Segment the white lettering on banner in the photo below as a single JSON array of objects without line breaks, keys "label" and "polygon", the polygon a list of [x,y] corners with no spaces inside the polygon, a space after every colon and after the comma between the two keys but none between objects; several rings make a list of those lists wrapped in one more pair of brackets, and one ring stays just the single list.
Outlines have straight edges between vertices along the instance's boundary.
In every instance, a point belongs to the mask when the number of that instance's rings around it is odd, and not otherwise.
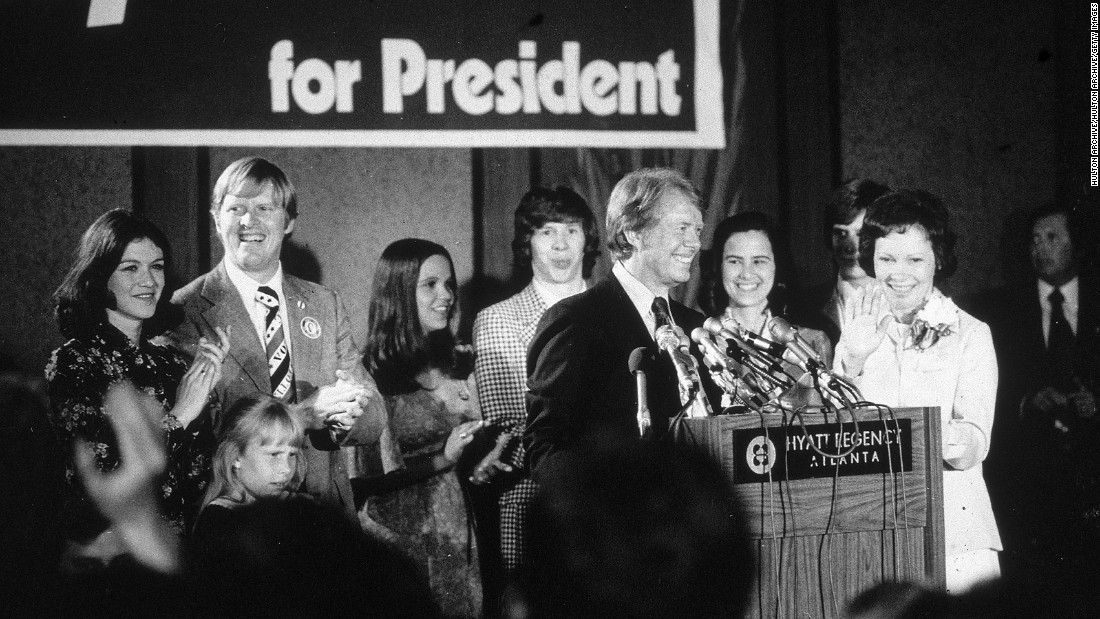
[{"label": "white lettering on banner", "polygon": [[323,114],[335,106],[338,113],[348,113],[353,111],[353,84],[361,80],[361,61],[337,60],[333,66],[318,58],[305,59],[295,67],[293,60],[293,41],[282,40],[272,45],[268,69],[271,92],[271,107],[273,112],[289,112],[291,94],[296,105],[308,114]]},{"label": "white lettering on banner", "polygon": [[[405,112],[405,98],[424,90],[427,113],[445,114],[447,84],[455,105],[469,115],[483,115],[493,111],[505,115],[517,113],[536,114],[544,108],[552,114],[579,114],[584,110],[598,116],[634,114],[676,116],[680,115],[682,98],[675,90],[682,73],[673,49],[662,53],[655,64],[643,61],[621,62],[617,66],[604,59],[594,59],[581,67],[581,44],[575,41],[563,41],[561,59],[553,59],[537,66],[535,41],[519,41],[518,59],[505,59],[492,66],[482,59],[472,58],[459,62],[453,59],[429,59],[417,41],[406,39],[382,39],[381,45],[383,113],[400,114]],[[275,110],[275,76],[272,67],[272,102]],[[284,67],[279,75],[285,85],[289,70]],[[275,63],[275,48],[271,60]],[[285,62],[290,63],[288,52]]]},{"label": "white lettering on banner", "polygon": [[124,24],[127,0],[91,0],[86,23],[87,28],[106,26],[119,25]]}]

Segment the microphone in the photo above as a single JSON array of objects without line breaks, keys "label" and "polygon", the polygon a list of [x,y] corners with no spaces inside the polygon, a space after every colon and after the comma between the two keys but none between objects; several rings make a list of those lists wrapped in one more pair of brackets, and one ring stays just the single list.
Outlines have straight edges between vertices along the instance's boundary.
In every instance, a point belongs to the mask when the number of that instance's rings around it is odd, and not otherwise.
[{"label": "microphone", "polygon": [[688,345],[687,337],[679,327],[672,327],[668,325],[663,325],[655,331],[655,337],[658,347],[668,354],[674,365],[681,387],[690,389],[697,385],[699,379],[694,360],[690,355]]},{"label": "microphone", "polygon": [[704,352],[704,357],[712,366],[712,375],[717,375],[717,381],[725,392],[738,398],[755,410],[759,409],[782,392],[777,388],[769,389],[760,384],[749,368],[743,366],[727,356],[711,338],[703,327],[692,330],[692,338]]},{"label": "microphone", "polygon": [[647,402],[647,387],[645,369],[649,364],[650,354],[646,347],[640,347],[633,350],[628,359],[628,370],[635,375],[636,381],[637,412],[636,416],[639,429],[639,435],[644,438],[649,432],[651,425],[651,418]]},{"label": "microphone", "polygon": [[797,363],[806,371],[816,372],[827,371],[824,362],[808,342],[798,333],[798,329],[781,317],[775,316],[770,320],[769,331],[776,341],[784,345],[787,351],[797,359]]},{"label": "microphone", "polygon": [[[739,361],[746,364],[755,361],[760,371],[774,376],[786,373],[780,362],[781,353],[777,354],[773,349],[784,350],[782,346],[755,335],[742,328],[735,332],[725,327],[719,318],[711,317],[704,320],[704,328],[712,334],[733,342],[736,347],[740,349],[742,355],[735,355]],[[747,340],[743,335],[751,335],[757,342]],[[758,342],[767,342],[767,344],[762,344]],[[789,377],[793,381],[795,377]]]},{"label": "microphone", "polygon": [[858,388],[848,380],[832,372],[813,348],[798,332],[798,328],[792,325],[786,320],[780,317],[773,317],[769,326],[769,331],[776,340],[784,344],[790,354],[798,358],[800,366],[809,373],[816,375],[824,384],[825,389],[842,402],[849,401],[840,387],[848,389],[859,399],[863,399]]},{"label": "microphone", "polygon": [[729,358],[727,354],[721,350],[719,346],[708,336],[708,332],[703,327],[696,327],[691,334],[691,339],[697,343],[704,353],[704,359],[710,366],[719,366],[722,370],[729,371],[735,362]]}]

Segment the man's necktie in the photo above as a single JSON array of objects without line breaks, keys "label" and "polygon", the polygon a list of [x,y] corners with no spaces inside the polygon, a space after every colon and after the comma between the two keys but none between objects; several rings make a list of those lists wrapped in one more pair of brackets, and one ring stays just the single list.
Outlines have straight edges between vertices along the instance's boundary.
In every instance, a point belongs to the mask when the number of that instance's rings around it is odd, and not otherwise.
[{"label": "man's necktie", "polygon": [[651,306],[651,311],[654,313],[656,329],[662,326],[671,326],[672,323],[670,315],[670,309],[667,301],[664,297],[656,296]]},{"label": "man's necktie", "polygon": [[265,286],[260,286],[257,291],[256,300],[267,308],[265,320],[264,342],[267,356],[272,394],[275,398],[290,400],[293,390],[293,381],[288,346],[285,339],[282,321],[279,309],[280,300],[277,294],[272,288]]},{"label": "man's necktie", "polygon": [[1063,310],[1064,297],[1056,287],[1048,298],[1051,305],[1050,323],[1047,348],[1050,365],[1059,380],[1063,379],[1067,380],[1071,379],[1072,369],[1072,352],[1074,336]]}]

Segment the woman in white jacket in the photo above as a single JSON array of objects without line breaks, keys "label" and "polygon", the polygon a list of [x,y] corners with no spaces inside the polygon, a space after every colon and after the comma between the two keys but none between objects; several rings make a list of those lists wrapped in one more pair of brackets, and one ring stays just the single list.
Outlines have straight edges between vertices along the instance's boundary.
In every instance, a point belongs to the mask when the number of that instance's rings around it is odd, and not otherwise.
[{"label": "woman in white jacket", "polygon": [[1002,549],[982,471],[982,463],[989,450],[997,386],[997,364],[989,327],[960,309],[934,286],[955,270],[954,237],[948,226],[948,212],[935,196],[919,191],[896,191],[880,197],[869,207],[860,236],[860,261],[866,272],[874,276],[878,283],[853,297],[844,309],[844,326],[835,356],[837,367],[859,386],[866,400],[894,407],[939,406],[943,449],[945,530],[948,592],[959,593],[980,582],[1000,575],[997,551]]}]

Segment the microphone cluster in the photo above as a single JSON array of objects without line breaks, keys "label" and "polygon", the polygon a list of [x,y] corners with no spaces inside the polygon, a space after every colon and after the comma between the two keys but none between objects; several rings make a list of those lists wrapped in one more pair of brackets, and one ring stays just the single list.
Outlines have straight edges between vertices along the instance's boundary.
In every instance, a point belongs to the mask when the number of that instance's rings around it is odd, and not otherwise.
[{"label": "microphone cluster", "polygon": [[[831,372],[823,360],[798,332],[797,328],[782,318],[774,317],[769,320],[767,330],[774,340],[756,334],[743,328],[734,321],[712,317],[705,320],[704,327],[693,330],[691,337],[703,352],[705,361],[716,382],[736,402],[738,401],[759,412],[764,406],[777,404],[780,396],[796,385],[805,388],[813,387],[820,392],[824,400],[849,404],[847,393],[859,395],[852,384]],[[799,376],[792,375],[785,363],[802,370]]]}]

